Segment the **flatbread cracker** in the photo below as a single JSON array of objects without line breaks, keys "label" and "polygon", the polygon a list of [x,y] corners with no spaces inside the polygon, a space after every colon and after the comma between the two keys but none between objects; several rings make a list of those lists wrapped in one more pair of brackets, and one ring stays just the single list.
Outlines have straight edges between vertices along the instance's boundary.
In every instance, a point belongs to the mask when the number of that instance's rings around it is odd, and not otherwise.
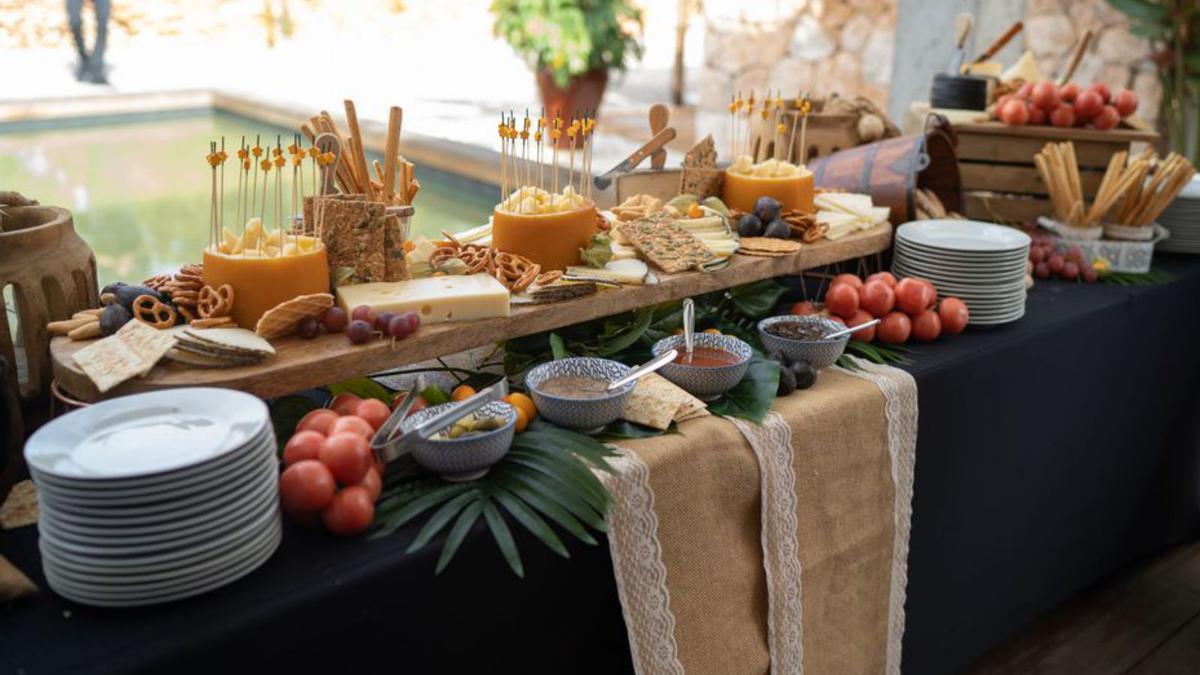
[{"label": "flatbread cracker", "polygon": [[233,355],[226,352],[206,351],[191,348],[187,345],[178,344],[167,353],[166,358],[171,361],[177,362],[191,367],[202,368],[220,368],[254,364],[262,361],[261,357],[238,355]]},{"label": "flatbread cracker", "polygon": [[0,509],[0,530],[18,528],[36,523],[38,519],[38,510],[36,488],[31,480],[24,480],[14,485]]},{"label": "flatbread cracker", "polygon": [[690,413],[696,404],[707,413],[704,403],[657,373],[650,373],[639,379],[627,402],[622,414],[623,419],[664,431],[678,418],[679,411],[686,407]]},{"label": "flatbread cracker", "polygon": [[102,393],[136,376],[146,375],[174,345],[176,340],[174,332],[157,330],[139,321],[129,321],[114,334],[99,340],[74,354],[73,359]]},{"label": "flatbread cracker", "polygon": [[676,273],[700,267],[715,258],[715,254],[696,237],[686,230],[673,222],[674,218],[666,214],[659,214],[621,224],[617,229],[637,248],[643,257],[667,273]]},{"label": "flatbread cracker", "polygon": [[781,256],[792,255],[800,251],[802,247],[801,242],[788,239],[784,239],[764,237],[742,237],[739,242],[738,253],[749,255],[772,256]]},{"label": "flatbread cracker", "polygon": [[701,200],[710,195],[719,195],[721,191],[724,172],[716,168],[717,158],[717,153],[711,133],[698,143],[686,154],[682,164],[683,168],[680,180],[680,194],[694,194]]},{"label": "flatbread cracker", "polygon": [[179,340],[184,342],[210,346],[224,351],[263,355],[273,355],[275,351],[268,341],[249,330],[240,328],[214,328],[198,330],[189,328],[185,330]]}]

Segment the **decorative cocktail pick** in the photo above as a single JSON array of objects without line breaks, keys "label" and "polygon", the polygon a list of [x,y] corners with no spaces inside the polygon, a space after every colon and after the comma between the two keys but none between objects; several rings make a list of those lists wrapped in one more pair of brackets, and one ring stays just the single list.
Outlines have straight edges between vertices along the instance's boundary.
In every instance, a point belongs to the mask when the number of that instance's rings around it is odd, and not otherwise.
[{"label": "decorative cocktail pick", "polygon": [[537,123],[537,129],[534,135],[537,151],[538,177],[537,187],[541,190],[544,190],[544,171],[542,147],[544,133],[547,123],[544,106]]},{"label": "decorative cocktail pick", "polygon": [[569,141],[569,161],[568,186],[573,186],[574,168],[574,154],[580,123],[577,116],[578,112],[576,111],[575,116],[573,116],[570,124],[567,129],[567,134]]},{"label": "decorative cocktail pick", "polygon": [[528,143],[530,136],[530,130],[532,123],[528,109],[526,109],[522,129],[520,133],[522,152],[523,175],[522,188],[531,184],[530,173],[530,167],[528,155]]},{"label": "decorative cocktail pick", "polygon": [[224,187],[225,183],[224,174],[224,163],[228,158],[228,154],[225,149],[225,139],[222,135],[220,143],[220,150],[218,151],[220,166],[219,164],[220,180],[220,191],[218,205],[218,221],[215,241],[219,244],[224,227]]},{"label": "decorative cocktail pick", "polygon": [[251,213],[258,212],[257,197],[257,187],[259,167],[258,162],[263,152],[261,145],[261,136],[257,134],[255,144],[251,149],[251,154],[255,163],[254,172],[253,187],[251,193]]},{"label": "decorative cocktail pick", "polygon": [[211,248],[215,238],[214,233],[216,229],[219,218],[217,213],[218,199],[217,174],[217,168],[220,163],[220,156],[217,150],[216,143],[214,140],[209,146],[210,151],[206,156],[206,161],[209,165],[211,170],[211,186],[210,209],[209,238],[209,247]]},{"label": "decorative cocktail pick", "polygon": [[245,138],[243,135],[241,145],[236,154],[238,161],[238,181],[236,211],[237,227],[244,227],[246,180],[248,177],[248,158],[249,154],[245,144]]},{"label": "decorative cocktail pick", "polygon": [[553,194],[558,194],[558,181],[559,173],[557,157],[558,153],[558,146],[562,133],[563,122],[558,111],[556,111],[550,134],[553,146],[551,171],[552,171]]},{"label": "decorative cocktail pick", "polygon": [[777,90],[773,108],[773,117],[772,119],[774,131],[772,158],[779,159],[781,134],[786,131],[786,127],[783,123],[779,122],[779,116],[783,106],[783,102],[780,96],[780,90]]},{"label": "decorative cocktail pick", "polygon": [[755,162],[759,163],[763,160],[766,147],[767,146],[765,128],[770,115],[771,105],[770,91],[767,95],[763,102],[762,108],[760,112],[761,120],[758,125],[758,145],[754,154]]},{"label": "decorative cocktail pick", "polygon": [[500,120],[498,127],[498,135],[501,141],[501,203],[507,202],[507,127],[504,115],[501,111]]},{"label": "decorative cocktail pick", "polygon": [[744,151],[743,155],[747,156],[751,155],[753,136],[751,128],[756,101],[753,88],[747,102],[745,122],[744,145]]},{"label": "decorative cocktail pick", "polygon": [[283,149],[281,143],[281,136],[277,136],[277,146],[273,151],[274,158],[273,163],[276,169],[275,202],[275,208],[274,221],[276,224],[276,229],[280,231],[280,241],[282,246],[283,210],[283,200],[282,179],[283,169],[286,164],[286,159],[283,155]]},{"label": "decorative cocktail pick", "polygon": [[801,119],[801,124],[799,146],[800,144],[799,165],[806,165],[807,154],[806,133],[808,115],[809,116],[813,107],[806,93],[804,100],[798,104],[798,113]]}]

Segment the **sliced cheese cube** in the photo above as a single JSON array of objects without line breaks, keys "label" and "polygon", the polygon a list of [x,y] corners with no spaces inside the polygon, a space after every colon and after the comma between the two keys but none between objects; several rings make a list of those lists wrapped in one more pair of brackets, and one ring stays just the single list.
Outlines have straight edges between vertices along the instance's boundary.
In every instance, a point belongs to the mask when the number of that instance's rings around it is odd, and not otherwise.
[{"label": "sliced cheese cube", "polygon": [[423,323],[435,323],[481,319],[509,316],[509,291],[495,279],[487,274],[474,275],[431,277],[394,282],[381,282],[342,286],[337,289],[338,304],[348,313],[358,306],[367,305],[377,313],[385,311],[398,312],[412,311],[417,313]]},{"label": "sliced cheese cube", "polygon": [[1000,77],[1001,81],[1006,82],[1010,82],[1016,79],[1020,79],[1028,83],[1035,83],[1041,81],[1042,77],[1039,70],[1035,59],[1031,51],[1026,50],[1017,61],[1004,72]]}]

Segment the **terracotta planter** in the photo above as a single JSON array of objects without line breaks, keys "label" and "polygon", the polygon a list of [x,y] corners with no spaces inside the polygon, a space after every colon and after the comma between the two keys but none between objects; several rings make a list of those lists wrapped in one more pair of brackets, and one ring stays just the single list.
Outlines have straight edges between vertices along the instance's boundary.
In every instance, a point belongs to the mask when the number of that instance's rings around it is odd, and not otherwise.
[{"label": "terracotta planter", "polygon": [[[590,111],[593,116],[598,117],[597,112],[607,84],[608,75],[606,70],[594,70],[572,79],[566,88],[560,88],[549,71],[544,69],[537,73],[537,81],[548,120],[552,119],[557,111],[564,118],[564,125],[569,124],[571,116],[577,114],[581,116]],[[560,148],[569,147],[569,140],[564,132],[558,143]]]}]

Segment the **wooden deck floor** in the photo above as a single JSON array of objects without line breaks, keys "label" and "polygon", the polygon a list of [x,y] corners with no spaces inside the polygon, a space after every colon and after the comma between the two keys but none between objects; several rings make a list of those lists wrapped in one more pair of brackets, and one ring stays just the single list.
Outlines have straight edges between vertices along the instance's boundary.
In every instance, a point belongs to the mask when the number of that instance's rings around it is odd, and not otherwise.
[{"label": "wooden deck floor", "polygon": [[1200,673],[1200,541],[1170,551],[1136,569],[1118,575],[1093,587],[1039,618],[1015,638],[984,655],[967,672],[973,675],[993,675],[1019,673],[1111,675],[1179,675]]}]

